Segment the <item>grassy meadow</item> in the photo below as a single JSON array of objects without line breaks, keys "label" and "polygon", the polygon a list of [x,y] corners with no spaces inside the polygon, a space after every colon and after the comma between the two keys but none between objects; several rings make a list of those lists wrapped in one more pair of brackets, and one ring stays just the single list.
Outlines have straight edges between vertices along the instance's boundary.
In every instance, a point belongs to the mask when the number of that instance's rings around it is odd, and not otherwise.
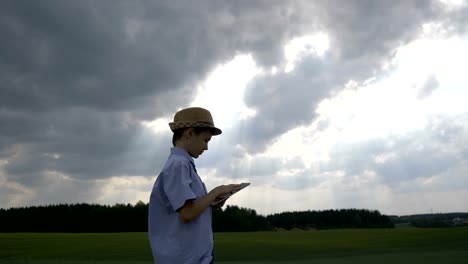
[{"label": "grassy meadow", "polygon": [[[215,233],[216,258],[217,263],[228,264],[251,263],[291,263],[295,264],[312,263],[434,263],[466,263],[468,256],[468,227],[462,228],[428,229],[408,228],[386,229],[354,229],[310,231],[260,232],[246,233]],[[35,264],[56,263],[81,264],[95,263],[100,264],[151,263],[152,258],[146,233],[0,233],[0,263],[10,263],[14,264],[31,263]]]}]

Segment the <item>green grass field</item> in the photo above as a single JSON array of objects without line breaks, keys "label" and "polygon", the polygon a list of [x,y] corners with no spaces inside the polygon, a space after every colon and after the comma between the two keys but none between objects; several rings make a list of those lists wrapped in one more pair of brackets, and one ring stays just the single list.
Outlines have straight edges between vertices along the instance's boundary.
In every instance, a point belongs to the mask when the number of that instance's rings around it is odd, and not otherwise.
[{"label": "green grass field", "polygon": [[[238,233],[217,233],[215,237],[216,255],[217,263],[228,264],[251,263],[293,263],[297,264],[310,263],[427,263],[467,263],[468,257],[468,228],[427,229],[407,228],[399,229],[358,229],[311,231]],[[39,264],[52,263],[84,264],[93,263],[101,264],[146,263],[151,263],[152,258],[146,233],[80,233],[76,234],[66,233],[0,233],[0,263],[10,263],[14,264],[27,263]]]}]

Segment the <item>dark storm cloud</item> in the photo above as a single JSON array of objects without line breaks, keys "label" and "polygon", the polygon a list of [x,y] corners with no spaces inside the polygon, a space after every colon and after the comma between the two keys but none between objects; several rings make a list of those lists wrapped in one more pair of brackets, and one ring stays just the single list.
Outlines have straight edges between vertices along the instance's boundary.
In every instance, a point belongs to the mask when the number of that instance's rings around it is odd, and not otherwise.
[{"label": "dark storm cloud", "polygon": [[259,65],[279,64],[282,59],[282,47],[287,40],[294,36],[304,34],[311,20],[296,4],[283,2],[217,1],[142,1],[138,2],[118,1],[42,1],[36,2],[4,1],[0,9],[0,113],[0,159],[7,162],[1,166],[8,184],[19,183],[27,187],[47,185],[50,173],[64,174],[73,179],[93,179],[121,175],[154,175],[167,155],[162,149],[168,149],[171,141],[167,134],[154,134],[140,124],[140,120],[150,120],[171,115],[178,108],[187,105],[193,98],[197,85],[215,66],[232,58],[239,53],[251,53]]},{"label": "dark storm cloud", "polygon": [[[184,23],[174,24],[169,17],[157,16],[174,7],[161,3],[157,6],[151,6],[147,8],[161,13],[154,13],[154,20],[145,19],[145,6],[132,5],[122,1],[42,1],[33,3],[17,2],[7,2],[0,12],[2,17],[1,30],[2,40],[1,69],[2,90],[0,95],[1,105],[13,109],[32,109],[41,111],[73,106],[81,106],[99,109],[124,109],[136,111],[141,110],[147,103],[151,109],[162,112],[169,107],[174,107],[179,104],[187,103],[192,91],[182,90],[187,96],[173,97],[173,101],[157,100],[175,88],[179,89],[184,85],[201,77],[213,63],[213,58],[203,59],[206,53],[193,47],[190,39],[193,35]],[[132,33],[131,23],[137,23],[145,33]],[[178,30],[174,32],[169,25],[177,26]],[[172,20],[178,21],[176,14]]]},{"label": "dark storm cloud", "polygon": [[468,6],[467,2],[462,0],[463,4],[462,6],[450,7],[442,7],[445,9],[449,8],[448,9],[452,8],[452,10],[450,10],[450,15],[444,17],[442,21],[442,25],[446,30],[448,35],[449,34],[465,34],[468,30],[468,16],[465,15],[468,13]]},{"label": "dark storm cloud", "polygon": [[247,89],[246,98],[246,104],[250,107],[257,109],[257,115],[241,123],[239,129],[250,136],[241,139],[245,140],[245,145],[251,151],[261,152],[268,142],[273,138],[297,126],[307,124],[310,120],[314,118],[315,106],[330,93],[331,89],[336,87],[340,82],[340,77],[334,76],[328,69],[326,58],[323,59],[312,56],[304,58],[294,71],[289,73],[280,73],[273,76],[260,77],[253,80]]},{"label": "dark storm cloud", "polygon": [[[252,52],[259,62],[276,62],[285,37],[292,35],[285,28],[295,21],[291,16],[292,11],[278,6],[267,7],[260,2],[251,6],[237,3],[203,2],[198,3],[165,1],[131,3],[124,1],[44,1],[31,3],[9,1],[2,5],[0,31],[3,40],[1,46],[2,89],[0,103],[5,107],[16,109],[32,108],[40,110],[78,105],[102,109],[125,109],[140,110],[146,106],[155,110],[173,112],[164,109],[186,104],[193,94],[194,89],[181,89],[204,77],[208,71],[218,63],[233,57],[236,52]],[[168,102],[157,97],[174,89],[180,90],[179,96],[173,98]],[[272,18],[269,24],[263,22],[259,12],[264,16]]]},{"label": "dark storm cloud", "polygon": [[104,113],[83,109],[71,109],[58,113],[47,113],[37,114],[38,118],[43,121],[34,127],[34,132],[35,139],[28,143],[19,144],[15,143],[16,137],[10,139],[14,154],[8,158],[9,162],[5,166],[6,177],[11,181],[18,181],[25,185],[34,185],[44,178],[44,173],[48,171],[58,171],[74,177],[83,179],[100,178],[118,175],[153,175],[155,170],[160,166],[159,162],[168,153],[162,153],[159,148],[167,149],[170,144],[170,135],[160,136],[150,132],[135,120],[126,118],[115,113]]},{"label": "dark storm cloud", "polygon": [[[435,19],[438,19],[441,14],[439,1],[410,1],[400,0],[398,1],[347,1],[343,3],[342,1],[335,1],[319,2],[319,5],[323,10],[321,18],[325,27],[330,34],[332,48],[334,49],[340,59],[353,63],[357,62],[362,66],[370,67],[370,69],[376,69],[375,64],[381,62],[394,52],[401,45],[413,39],[419,33],[422,23],[430,22]],[[365,75],[361,77],[367,78],[367,72],[363,72]]]}]

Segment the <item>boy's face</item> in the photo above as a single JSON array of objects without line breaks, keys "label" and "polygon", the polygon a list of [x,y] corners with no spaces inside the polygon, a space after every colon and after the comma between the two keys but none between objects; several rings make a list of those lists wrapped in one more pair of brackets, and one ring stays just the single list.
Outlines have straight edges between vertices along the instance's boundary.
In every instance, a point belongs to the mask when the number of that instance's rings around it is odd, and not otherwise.
[{"label": "boy's face", "polygon": [[188,147],[188,152],[193,158],[197,158],[206,150],[208,150],[208,143],[211,139],[212,135],[211,132],[207,131],[202,131],[201,133],[197,134],[192,131],[191,135],[190,136],[191,138],[190,143]]}]

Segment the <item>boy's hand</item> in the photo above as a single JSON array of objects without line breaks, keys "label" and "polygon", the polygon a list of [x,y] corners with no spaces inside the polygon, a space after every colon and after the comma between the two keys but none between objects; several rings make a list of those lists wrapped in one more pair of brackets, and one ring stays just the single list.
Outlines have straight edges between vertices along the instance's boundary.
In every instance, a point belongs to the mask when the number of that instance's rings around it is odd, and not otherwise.
[{"label": "boy's hand", "polygon": [[227,200],[228,199],[226,199],[222,201],[213,206],[212,207],[216,209],[221,209],[224,205]]},{"label": "boy's hand", "polygon": [[213,189],[212,192],[214,192],[216,197],[223,196],[231,193],[240,189],[240,184],[231,184],[227,185],[221,185]]},{"label": "boy's hand", "polygon": [[238,191],[241,189],[241,184],[232,184],[228,185],[222,185],[215,188],[210,192],[214,198],[212,201],[212,207],[218,209],[222,207],[225,203],[229,196]]}]

